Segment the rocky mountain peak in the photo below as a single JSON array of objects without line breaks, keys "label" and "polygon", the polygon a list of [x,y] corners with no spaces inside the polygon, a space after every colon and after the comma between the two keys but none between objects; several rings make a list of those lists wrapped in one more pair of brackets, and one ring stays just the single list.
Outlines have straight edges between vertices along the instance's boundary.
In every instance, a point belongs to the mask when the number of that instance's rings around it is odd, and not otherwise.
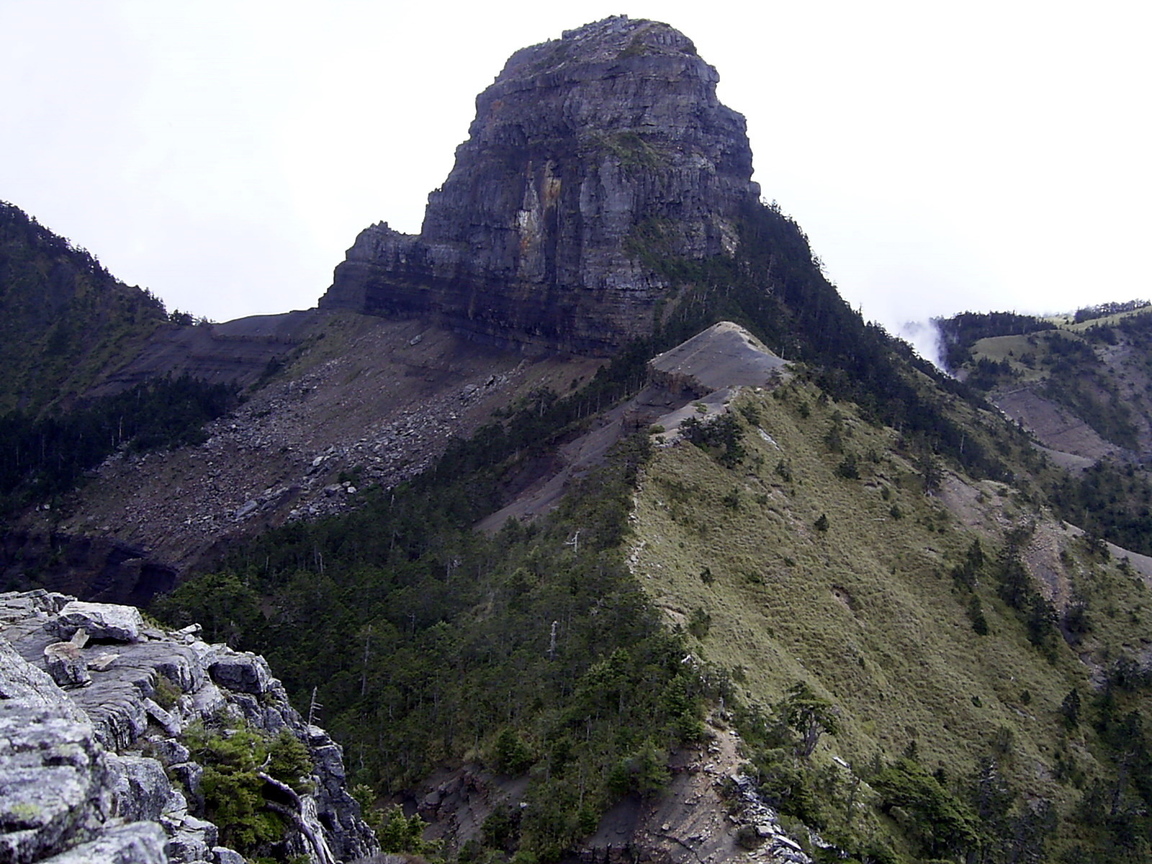
[{"label": "rocky mountain peak", "polygon": [[380,223],[361,232],[320,305],[393,316],[429,316],[488,341],[583,353],[608,353],[652,329],[654,307],[668,287],[653,265],[661,258],[700,258],[732,252],[737,242],[736,219],[741,205],[758,197],[743,117],[717,101],[717,71],[698,56],[690,39],[666,24],[620,16],[565,32],[562,37],[514,53],[492,85],[477,97],[477,115],[444,185],[430,194],[421,235],[403,235]]}]

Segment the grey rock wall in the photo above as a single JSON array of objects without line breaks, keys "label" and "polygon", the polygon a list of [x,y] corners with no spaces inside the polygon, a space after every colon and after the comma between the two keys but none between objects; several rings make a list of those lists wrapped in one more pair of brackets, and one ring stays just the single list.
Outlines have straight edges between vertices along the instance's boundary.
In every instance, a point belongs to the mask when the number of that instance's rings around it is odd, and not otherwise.
[{"label": "grey rock wall", "polygon": [[382,223],[364,229],[335,273],[334,282],[319,305],[393,316],[425,315],[494,342],[581,353],[607,353],[652,330],[655,308],[668,286],[651,265],[653,258],[701,258],[732,252],[737,242],[736,220],[744,203],[758,197],[743,117],[717,101],[717,71],[700,58],[689,38],[665,24],[619,16],[590,24],[514,54],[492,85],[477,97],[477,114],[447,181],[430,195],[420,236],[402,235]]},{"label": "grey rock wall", "polygon": [[[362,858],[378,851],[374,835],[359,817],[359,807],[346,790],[341,750],[323,730],[302,721],[262,657],[202,642],[195,627],[168,634],[146,624],[134,608],[77,602],[64,595],[36,592],[0,594],[0,864],[84,862],[91,864],[150,864],[168,862],[234,864],[238,853],[219,845],[219,827],[198,817],[198,789],[202,771],[181,739],[189,724],[231,714],[272,735],[286,729],[308,747],[314,765],[313,794],[302,796],[298,826],[287,846],[321,864]],[[66,669],[57,661],[63,656],[70,658]],[[77,663],[85,670],[86,678],[75,673]]]}]

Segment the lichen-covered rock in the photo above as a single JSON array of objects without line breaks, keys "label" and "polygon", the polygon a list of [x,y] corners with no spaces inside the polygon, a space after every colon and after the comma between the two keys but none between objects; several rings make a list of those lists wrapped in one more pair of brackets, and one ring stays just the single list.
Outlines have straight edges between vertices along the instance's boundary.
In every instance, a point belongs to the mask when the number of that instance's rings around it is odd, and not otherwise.
[{"label": "lichen-covered rock", "polygon": [[112,777],[116,815],[127,821],[157,821],[173,801],[174,791],[165,773],[163,765],[155,759],[131,755],[120,755],[112,753],[107,755],[107,764]]},{"label": "lichen-covered rock", "polygon": [[88,718],[55,684],[45,670],[26,662],[7,640],[0,638],[0,706],[7,700],[27,706],[49,709],[59,717],[79,723],[88,723]]},{"label": "lichen-covered rock", "polygon": [[136,822],[110,828],[96,839],[79,845],[45,860],[40,864],[168,864],[171,860],[164,850],[165,838],[162,828],[152,822]]},{"label": "lichen-covered rock", "polygon": [[654,259],[699,259],[731,252],[737,242],[737,220],[744,204],[759,197],[743,118],[716,99],[717,72],[698,56],[691,40],[666,24],[620,16],[590,24],[514,54],[494,83],[477,98],[477,113],[466,142],[457,149],[455,166],[442,187],[431,194],[420,236],[402,235],[379,223],[361,232],[320,306],[396,316],[427,315],[488,340],[587,353],[608,353],[653,329],[655,308],[669,286],[653,265]]},{"label": "lichen-covered rock", "polygon": [[91,724],[62,716],[55,708],[36,705],[20,699],[0,699],[0,862],[27,862],[36,861],[69,844],[75,839],[86,839],[107,816],[110,803],[104,754],[96,741]]}]

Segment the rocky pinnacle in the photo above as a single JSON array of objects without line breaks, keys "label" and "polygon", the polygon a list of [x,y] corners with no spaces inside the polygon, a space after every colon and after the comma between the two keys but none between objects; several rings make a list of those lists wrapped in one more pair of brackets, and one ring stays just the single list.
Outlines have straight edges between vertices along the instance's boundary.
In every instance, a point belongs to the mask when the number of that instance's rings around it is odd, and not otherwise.
[{"label": "rocky pinnacle", "polygon": [[443,186],[430,194],[421,235],[403,235],[381,223],[365,229],[348,252],[319,306],[401,317],[426,317],[494,343],[603,355],[652,330],[657,303],[669,290],[657,267],[662,260],[731,254],[737,242],[736,219],[743,204],[758,197],[743,117],[719,103],[714,90],[719,77],[684,35],[664,23],[613,17],[564,33],[562,38],[520,50],[511,57],[493,84],[480,94],[468,139],[457,148],[455,166]]}]

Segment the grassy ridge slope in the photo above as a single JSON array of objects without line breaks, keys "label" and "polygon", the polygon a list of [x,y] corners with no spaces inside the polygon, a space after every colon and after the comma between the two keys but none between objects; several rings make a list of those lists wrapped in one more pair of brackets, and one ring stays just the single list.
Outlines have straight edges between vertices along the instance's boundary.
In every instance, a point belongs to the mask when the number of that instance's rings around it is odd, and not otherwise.
[{"label": "grassy ridge slope", "polygon": [[[690,635],[702,657],[730,671],[742,699],[767,713],[798,680],[839,708],[839,731],[815,755],[827,767],[837,755],[867,778],[870,766],[894,763],[902,753],[915,752],[921,764],[960,787],[991,758],[1011,788],[1030,799],[1051,801],[1066,821],[1080,805],[1082,790],[1114,770],[1094,734],[1069,733],[1061,707],[1073,690],[1089,701],[1096,674],[1125,649],[1137,656],[1152,618],[1152,596],[1138,578],[1092,556],[1084,543],[1062,532],[1024,496],[997,482],[971,483],[948,472],[939,494],[925,494],[923,468],[894,430],[861,422],[851,403],[833,403],[810,384],[797,380],[773,392],[740,396],[746,456],[735,468],[725,468],[701,449],[683,444],[659,449],[646,470],[633,515],[633,571],[672,624]],[[1004,599],[994,564],[985,566],[973,592],[962,587],[952,575],[977,539],[992,558],[1012,526],[1040,524],[1039,536],[1062,543],[1063,571],[1096,626],[1073,646],[1056,637],[1038,646],[1030,643],[1028,624]],[[977,634],[970,609],[976,597],[989,632]],[[1072,823],[1055,845],[1071,843],[1083,827]],[[825,815],[826,827],[844,827],[833,806]],[[1068,600],[1049,592],[1055,614]]]}]

